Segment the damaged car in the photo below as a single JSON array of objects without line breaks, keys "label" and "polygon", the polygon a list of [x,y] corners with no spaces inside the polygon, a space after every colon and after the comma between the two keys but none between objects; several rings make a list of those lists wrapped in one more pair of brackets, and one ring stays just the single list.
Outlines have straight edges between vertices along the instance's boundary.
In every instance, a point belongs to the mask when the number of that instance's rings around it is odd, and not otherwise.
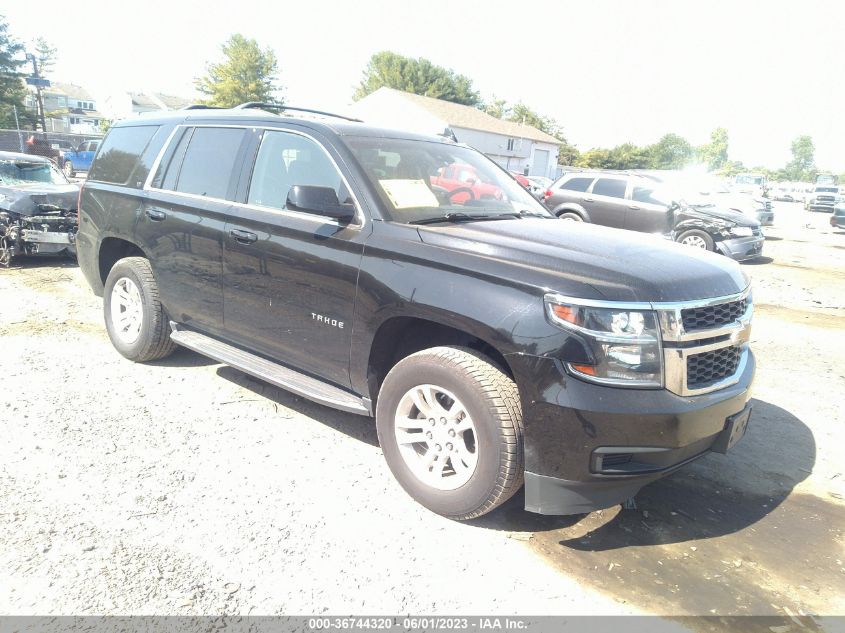
[{"label": "damaged car", "polygon": [[79,186],[70,183],[48,158],[32,155],[0,151],[0,266],[8,266],[16,256],[64,255],[75,257],[75,238],[78,224],[77,209]]}]

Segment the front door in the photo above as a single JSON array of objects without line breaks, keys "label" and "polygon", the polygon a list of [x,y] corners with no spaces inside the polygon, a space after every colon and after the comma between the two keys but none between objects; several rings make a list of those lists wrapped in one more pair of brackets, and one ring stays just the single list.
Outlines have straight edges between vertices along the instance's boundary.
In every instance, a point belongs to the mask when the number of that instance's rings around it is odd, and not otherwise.
[{"label": "front door", "polygon": [[316,185],[335,189],[341,202],[350,200],[350,192],[336,161],[325,147],[315,139],[292,131],[268,130],[263,133],[243,203],[234,207],[227,221],[224,245],[224,318],[227,338],[297,369],[349,388],[349,358],[358,271],[363,251],[364,229],[360,206],[356,221],[344,225],[332,218],[286,209],[288,189],[294,185]]},{"label": "front door", "polygon": [[655,191],[655,187],[647,183],[633,184],[630,195],[629,208],[626,218],[626,229],[643,232],[665,234],[669,233],[673,227],[673,216],[670,210],[670,201],[665,199],[659,192]]}]

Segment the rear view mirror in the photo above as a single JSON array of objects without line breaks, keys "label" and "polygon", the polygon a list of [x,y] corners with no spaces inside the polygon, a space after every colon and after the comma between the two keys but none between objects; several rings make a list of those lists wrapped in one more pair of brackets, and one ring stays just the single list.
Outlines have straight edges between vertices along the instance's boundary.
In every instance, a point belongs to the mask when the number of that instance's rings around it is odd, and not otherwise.
[{"label": "rear view mirror", "polygon": [[350,203],[340,204],[336,192],[333,188],[307,185],[295,185],[290,188],[287,199],[286,208],[291,210],[331,217],[343,221],[349,221],[353,219],[355,214],[354,205]]}]

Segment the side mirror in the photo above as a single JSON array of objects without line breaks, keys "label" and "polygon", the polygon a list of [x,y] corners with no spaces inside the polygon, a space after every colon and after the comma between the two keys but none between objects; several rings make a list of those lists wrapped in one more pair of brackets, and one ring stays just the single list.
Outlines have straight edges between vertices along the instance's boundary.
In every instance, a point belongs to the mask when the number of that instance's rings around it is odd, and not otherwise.
[{"label": "side mirror", "polygon": [[295,185],[290,188],[287,198],[286,208],[297,211],[326,216],[347,222],[353,219],[355,212],[354,205],[350,203],[341,204],[338,199],[336,191],[329,187],[325,187],[305,185]]}]

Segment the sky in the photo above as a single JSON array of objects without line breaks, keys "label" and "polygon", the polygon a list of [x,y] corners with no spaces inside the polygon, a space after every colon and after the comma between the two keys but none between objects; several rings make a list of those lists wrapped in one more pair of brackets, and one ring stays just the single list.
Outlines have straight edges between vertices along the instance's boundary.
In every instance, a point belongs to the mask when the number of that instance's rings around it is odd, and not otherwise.
[{"label": "sky", "polygon": [[86,86],[96,97],[123,90],[160,92],[194,98],[193,79],[204,74],[208,62],[220,60],[220,45],[237,32],[275,50],[287,104],[341,112],[347,105],[372,53],[384,50],[426,59],[470,77],[483,98],[521,102],[562,124],[567,138],[581,150],[627,143],[648,144],[673,131],[696,145],[707,142],[713,128],[726,127],[730,135],[730,158],[750,166],[781,167],[791,158],[790,144],[799,134],[813,137],[817,167],[845,173],[845,3],[840,0],[731,1],[709,0],[587,0],[455,1],[310,0],[297,2],[152,0],[129,4],[109,0],[41,1],[37,3],[0,0],[0,15],[5,15],[12,35],[26,44],[41,36],[59,50],[52,79]]}]

